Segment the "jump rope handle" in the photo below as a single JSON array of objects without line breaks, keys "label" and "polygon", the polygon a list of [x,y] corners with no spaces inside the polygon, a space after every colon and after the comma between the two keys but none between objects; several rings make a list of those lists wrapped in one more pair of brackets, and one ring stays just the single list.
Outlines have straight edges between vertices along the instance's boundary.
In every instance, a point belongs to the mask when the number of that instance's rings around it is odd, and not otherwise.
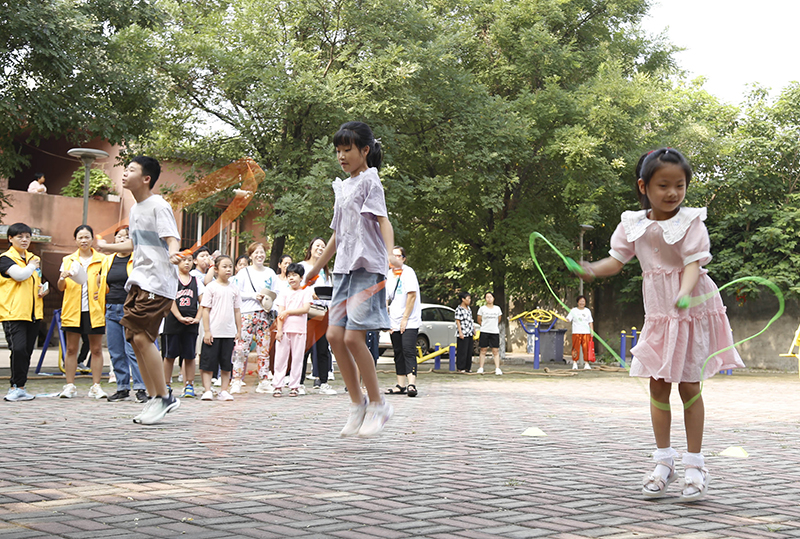
[{"label": "jump rope handle", "polygon": [[571,258],[565,256],[565,263],[568,270],[573,273],[580,275],[584,275],[587,273],[581,265]]}]

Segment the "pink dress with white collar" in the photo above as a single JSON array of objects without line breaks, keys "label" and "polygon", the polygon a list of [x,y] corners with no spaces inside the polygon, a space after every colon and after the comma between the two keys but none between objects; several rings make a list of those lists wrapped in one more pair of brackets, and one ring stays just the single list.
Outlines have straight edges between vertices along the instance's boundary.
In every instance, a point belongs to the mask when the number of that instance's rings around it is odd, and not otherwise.
[{"label": "pink dress with white collar", "polygon": [[[734,348],[714,356],[703,366],[710,355],[733,344],[733,338],[725,307],[718,293],[697,306],[682,310],[675,307],[685,266],[697,260],[702,266],[711,260],[709,235],[703,222],[706,218],[706,208],[682,208],[673,218],[661,222],[648,219],[648,210],[623,212],[620,223],[612,236],[610,256],[625,264],[636,255],[642,268],[645,322],[637,344],[631,351],[634,357],[630,372],[631,376],[650,377],[668,382],[696,382],[710,377],[721,370],[745,367],[738,353]],[[717,286],[701,266],[699,281],[690,295],[696,297],[717,291]]]}]

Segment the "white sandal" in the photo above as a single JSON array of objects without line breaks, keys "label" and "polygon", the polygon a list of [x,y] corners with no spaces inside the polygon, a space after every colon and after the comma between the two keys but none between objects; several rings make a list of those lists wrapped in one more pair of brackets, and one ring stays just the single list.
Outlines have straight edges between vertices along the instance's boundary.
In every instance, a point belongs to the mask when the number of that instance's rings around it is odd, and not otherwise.
[{"label": "white sandal", "polygon": [[[654,472],[645,477],[642,489],[642,493],[645,497],[652,498],[658,498],[664,496],[669,485],[677,479],[677,475],[674,468],[674,465],[666,461],[658,461],[656,466],[662,465],[670,469],[670,473],[666,478]],[[647,487],[655,487],[655,489],[649,488]]]},{"label": "white sandal", "polygon": [[684,485],[679,502],[693,502],[699,500],[705,496],[710,482],[710,475],[707,469],[699,466],[684,464],[684,468],[693,468],[699,470],[703,478],[702,483],[698,484],[695,479],[687,478],[684,479]]}]

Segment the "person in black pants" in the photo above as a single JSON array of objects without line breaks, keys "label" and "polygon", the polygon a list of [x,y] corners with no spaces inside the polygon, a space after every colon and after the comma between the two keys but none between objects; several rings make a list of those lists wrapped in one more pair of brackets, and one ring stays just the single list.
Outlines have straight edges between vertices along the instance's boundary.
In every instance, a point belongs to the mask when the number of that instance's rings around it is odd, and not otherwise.
[{"label": "person in black pants", "polygon": [[457,338],[456,363],[458,372],[466,373],[470,372],[472,364],[474,325],[472,315],[470,308],[471,300],[471,295],[467,292],[463,291],[459,293],[461,304],[456,308],[455,315],[455,319],[457,327]]},{"label": "person in black pants", "polygon": [[43,313],[43,304],[42,299],[49,291],[49,286],[43,285],[41,279],[40,258],[27,250],[31,243],[32,229],[24,223],[14,223],[8,229],[8,239],[11,247],[0,256],[0,313],[0,317],[11,352],[10,363],[11,368],[10,387],[4,399],[8,401],[22,401],[31,400],[35,397],[25,390],[31,358]]},{"label": "person in black pants", "polygon": [[[393,267],[386,286],[391,326],[391,337],[394,353],[394,359],[398,384],[394,387],[387,390],[387,394],[405,393],[410,397],[415,397],[418,393],[416,385],[417,364],[416,351],[416,344],[419,328],[421,324],[421,309],[420,290],[418,280],[413,269],[405,264],[406,256],[404,248],[395,245],[393,253],[401,267]],[[407,381],[407,386],[402,385]]]}]

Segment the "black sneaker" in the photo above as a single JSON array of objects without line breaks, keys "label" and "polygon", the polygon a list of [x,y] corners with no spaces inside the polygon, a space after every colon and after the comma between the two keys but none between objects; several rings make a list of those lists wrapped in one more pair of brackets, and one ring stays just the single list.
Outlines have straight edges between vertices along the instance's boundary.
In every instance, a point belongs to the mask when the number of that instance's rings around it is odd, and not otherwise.
[{"label": "black sneaker", "polygon": [[107,397],[108,402],[113,402],[130,401],[131,399],[129,390],[119,390],[112,395]]},{"label": "black sneaker", "polygon": [[322,383],[320,378],[315,378],[313,385],[314,390],[315,389],[319,389]]},{"label": "black sneaker", "polygon": [[138,403],[144,403],[148,402],[149,399],[145,390],[143,389],[138,389],[137,391],[136,389],[135,400]]}]

